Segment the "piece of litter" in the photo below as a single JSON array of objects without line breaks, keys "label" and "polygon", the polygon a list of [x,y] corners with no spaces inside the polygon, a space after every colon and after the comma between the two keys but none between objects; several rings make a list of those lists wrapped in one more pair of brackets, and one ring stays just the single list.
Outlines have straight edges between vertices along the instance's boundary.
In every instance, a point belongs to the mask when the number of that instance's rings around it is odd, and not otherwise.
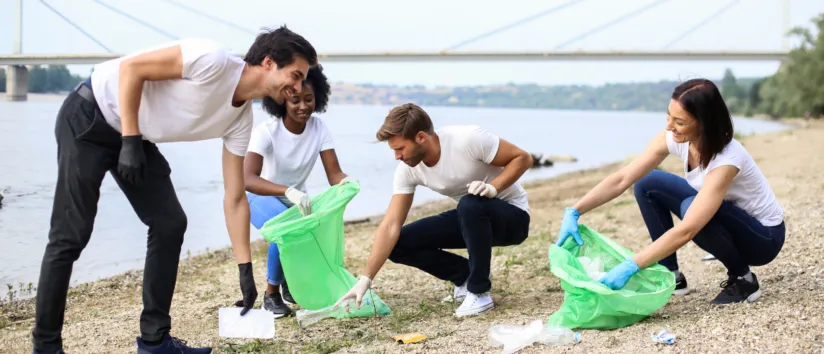
[{"label": "piece of litter", "polygon": [[658,343],[667,344],[673,344],[676,342],[676,338],[674,334],[671,333],[666,330],[663,330],[658,333],[651,333],[651,336],[652,340]]},{"label": "piece of litter", "polygon": [[393,337],[394,340],[399,343],[406,344],[420,342],[427,338],[424,334],[420,333],[408,333],[406,334],[400,335]]},{"label": "piece of litter", "polygon": [[250,309],[244,316],[240,316],[240,312],[242,308],[237,307],[235,308],[219,308],[219,336],[230,338],[253,338],[270,339],[275,337],[275,322],[274,314],[270,311],[258,309]]}]

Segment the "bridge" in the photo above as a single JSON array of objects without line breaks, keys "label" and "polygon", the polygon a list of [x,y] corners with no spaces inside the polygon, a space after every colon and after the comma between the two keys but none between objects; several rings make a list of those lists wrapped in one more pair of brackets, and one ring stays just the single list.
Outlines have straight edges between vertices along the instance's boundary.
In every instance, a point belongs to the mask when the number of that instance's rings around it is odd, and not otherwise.
[{"label": "bridge", "polygon": [[[604,24],[567,40],[551,50],[539,51],[460,51],[456,49],[562,10],[585,0],[571,0],[561,4],[460,42],[439,51],[397,52],[355,52],[319,53],[319,60],[324,63],[333,62],[437,62],[461,61],[548,61],[552,60],[573,61],[619,61],[623,60],[640,61],[692,61],[696,60],[713,61],[725,60],[746,61],[783,61],[788,53],[788,45],[785,38],[782,50],[747,50],[729,51],[665,50],[736,5],[738,0],[731,1],[666,44],[664,50],[644,50],[640,51],[622,50],[564,50],[563,47],[628,20],[668,0],[658,0],[619,16]],[[16,0],[14,53],[0,55],[0,65],[7,65],[7,101],[26,101],[28,91],[28,65],[55,65],[94,64],[120,57],[125,53],[114,53],[102,43],[67,17],[52,7],[44,0],[39,2],[87,37],[105,49],[108,53],[70,54],[22,54],[23,0]],[[195,15],[239,29],[245,30],[237,25],[215,16],[170,0],[163,0]],[[171,38],[177,38],[144,21],[99,0],[93,1],[145,27]],[[789,27],[789,0],[781,0],[783,4],[783,30],[785,34]],[[34,0],[25,2],[33,5]]]}]

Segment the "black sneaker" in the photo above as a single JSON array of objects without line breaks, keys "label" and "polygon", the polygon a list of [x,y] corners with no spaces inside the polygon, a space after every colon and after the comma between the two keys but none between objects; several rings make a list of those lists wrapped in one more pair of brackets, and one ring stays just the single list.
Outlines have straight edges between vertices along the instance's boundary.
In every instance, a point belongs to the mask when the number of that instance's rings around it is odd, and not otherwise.
[{"label": "black sneaker", "polygon": [[292,311],[282,300],[281,295],[282,294],[276,293],[272,294],[264,294],[263,308],[268,311],[272,312],[275,316],[275,318],[280,318],[286,316],[291,315]]},{"label": "black sneaker", "polygon": [[282,296],[283,302],[290,305],[296,305],[296,303],[291,294],[288,287],[288,284],[284,282],[281,286],[280,289],[280,293]]},{"label": "black sneaker", "polygon": [[148,345],[139,337],[137,338],[138,354],[207,354],[212,353],[212,348],[204,347],[206,348],[196,348],[187,346],[186,341],[173,337],[172,337],[168,333],[164,334],[162,342],[160,344],[152,346]]},{"label": "black sneaker", "polygon": [[751,273],[753,281],[749,281],[741,277],[732,277],[721,283],[722,290],[711,303],[713,304],[725,304],[743,302],[754,302],[760,297],[761,293],[758,281],[755,274]]},{"label": "black sneaker", "polygon": [[673,291],[673,295],[684,295],[688,294],[691,290],[688,286],[687,281],[685,277],[682,272],[677,272],[675,278],[675,290]]}]

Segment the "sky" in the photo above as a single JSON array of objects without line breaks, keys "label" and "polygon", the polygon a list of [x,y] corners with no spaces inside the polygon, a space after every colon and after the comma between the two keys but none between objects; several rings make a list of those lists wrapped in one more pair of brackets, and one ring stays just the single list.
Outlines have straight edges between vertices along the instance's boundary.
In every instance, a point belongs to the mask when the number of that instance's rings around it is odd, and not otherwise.
[{"label": "sky", "polygon": [[[173,40],[107,8],[102,2],[177,37],[208,37],[221,42],[238,52],[246,52],[259,28],[285,25],[307,38],[319,52],[394,51],[438,51],[468,39],[570,1],[566,0],[421,0],[413,1],[359,0],[318,0],[299,2],[268,0],[174,0],[242,27],[238,29],[184,10],[165,0],[44,0],[48,4],[115,52],[126,53]],[[719,79],[727,67],[740,77],[766,76],[774,73],[780,63],[768,61],[710,61],[559,61],[525,62],[503,62],[399,63],[330,63],[322,65],[333,82],[441,86],[517,83],[600,85],[606,83],[675,80],[700,76]],[[645,6],[651,8],[631,19],[564,46],[563,50],[662,50],[670,42],[731,1],[724,0],[579,0],[562,10],[464,46],[458,50],[511,51],[552,50],[571,39]],[[824,0],[738,0],[729,10],[668,48],[674,50],[782,50],[785,2],[789,4],[789,26],[812,27],[811,19],[824,11]],[[23,0],[23,53],[103,53],[107,51],[67,23],[38,0]],[[0,53],[12,53],[13,46],[16,0],[0,0]],[[91,65],[69,66],[74,73],[87,74]],[[791,47],[799,41],[790,40]]]}]

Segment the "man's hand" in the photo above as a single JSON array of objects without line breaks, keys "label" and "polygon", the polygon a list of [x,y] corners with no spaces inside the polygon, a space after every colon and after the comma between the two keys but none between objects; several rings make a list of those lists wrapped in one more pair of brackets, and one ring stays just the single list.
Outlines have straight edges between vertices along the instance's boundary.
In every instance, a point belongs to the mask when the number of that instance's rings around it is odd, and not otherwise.
[{"label": "man's hand", "polygon": [[254,305],[258,295],[253,275],[252,265],[251,261],[243,264],[238,264],[239,272],[240,286],[243,298],[242,302],[243,308],[240,313],[241,316],[245,315]]},{"label": "man's hand", "polygon": [[493,185],[486,183],[482,181],[474,181],[466,185],[468,188],[468,193],[485,197],[490,198],[494,198],[497,194],[497,189]]},{"label": "man's hand", "polygon": [[286,190],[285,195],[293,204],[298,206],[300,213],[304,216],[310,215],[312,213],[311,204],[309,196],[301,191],[291,187]]},{"label": "man's hand", "polygon": [[117,171],[124,180],[132,184],[140,184],[146,177],[147,172],[146,165],[146,159],[143,147],[143,142],[142,135],[138,135],[122,136],[122,144],[119,156]]},{"label": "man's hand", "polygon": [[355,299],[357,308],[361,308],[361,302],[363,297],[371,285],[371,279],[368,277],[363,275],[359,277],[358,282],[342,297],[334,304],[334,308],[338,308],[339,305],[351,299]]}]

